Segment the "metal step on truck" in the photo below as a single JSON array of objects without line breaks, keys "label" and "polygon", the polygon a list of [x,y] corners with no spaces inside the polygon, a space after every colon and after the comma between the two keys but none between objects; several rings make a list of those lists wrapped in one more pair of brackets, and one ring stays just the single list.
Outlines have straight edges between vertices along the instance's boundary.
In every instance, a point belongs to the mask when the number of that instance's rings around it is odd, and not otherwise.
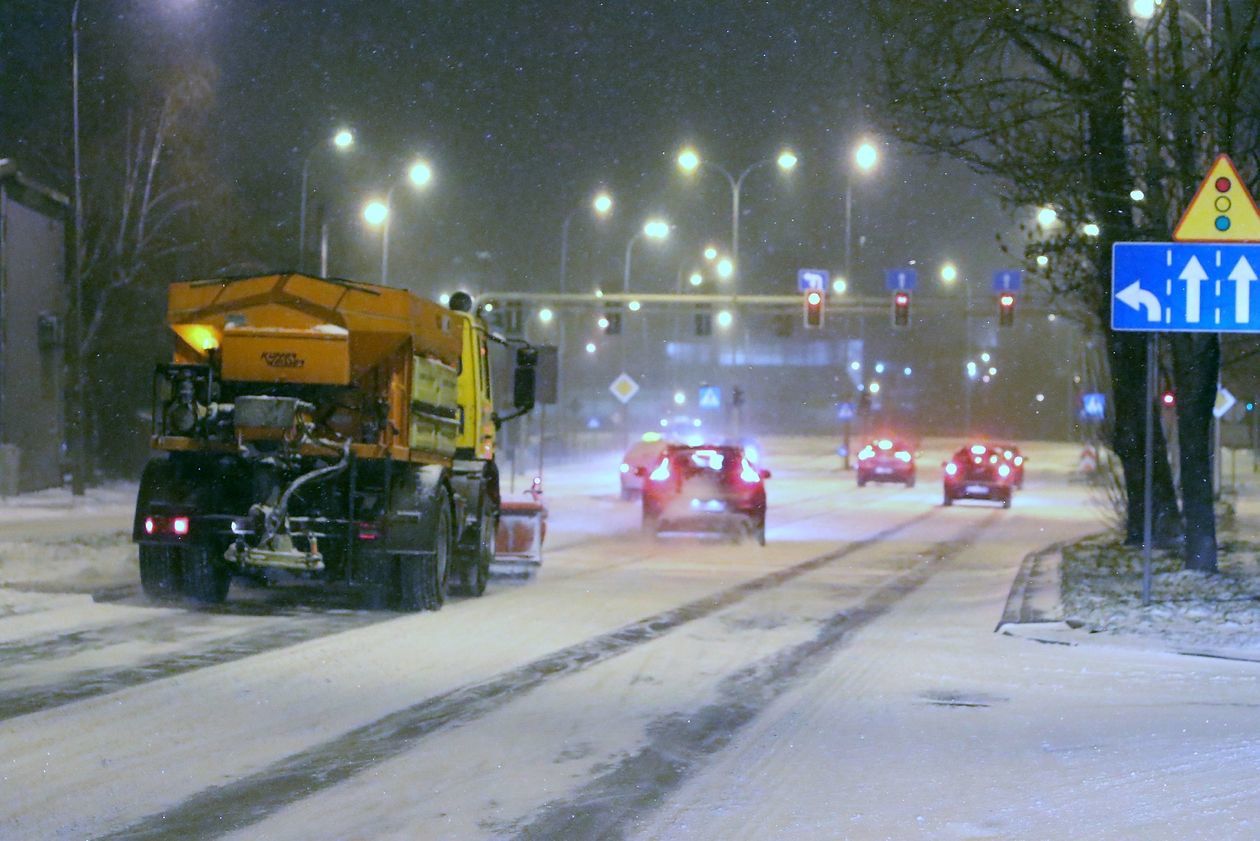
[{"label": "metal step on truck", "polygon": [[[468,294],[455,293],[448,308],[399,289],[350,281],[287,273],[174,283],[169,288],[167,322],[175,338],[174,359],[158,366],[154,378],[152,447],[163,454],[149,461],[141,478],[133,530],[143,591],[155,600],[225,601],[233,574],[263,577],[270,570],[362,588],[367,607],[408,611],[440,609],[450,589],[477,597],[484,592],[495,547],[501,500],[495,453],[499,425],[533,408],[536,348],[491,334]],[[504,349],[514,362],[512,413],[495,414],[491,358]]]}]

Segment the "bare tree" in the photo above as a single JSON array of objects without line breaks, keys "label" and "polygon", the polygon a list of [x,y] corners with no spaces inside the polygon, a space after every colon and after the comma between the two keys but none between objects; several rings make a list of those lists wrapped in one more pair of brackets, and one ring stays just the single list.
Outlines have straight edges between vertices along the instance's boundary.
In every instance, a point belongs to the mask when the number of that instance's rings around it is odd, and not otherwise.
[{"label": "bare tree", "polygon": [[[1012,208],[1052,204],[1063,224],[1055,235],[1030,237],[1022,249],[1028,272],[1048,294],[1106,340],[1115,415],[1111,443],[1123,467],[1128,541],[1141,540],[1146,362],[1144,336],[1109,331],[1111,245],[1119,241],[1166,238],[1218,145],[1246,162],[1258,159],[1254,95],[1257,0],[1227,3],[1217,32],[1189,31],[1179,0],[1166,0],[1150,22],[1133,21],[1124,0],[1014,4],[999,0],[963,0],[946,4],[924,0],[904,0],[896,4],[871,3],[882,46],[883,92],[889,107],[889,127],[906,142],[961,160],[1001,185],[1001,198]],[[1211,499],[1210,415],[1219,361],[1219,340],[1212,335],[1176,336],[1171,343],[1172,368],[1178,389],[1178,429],[1187,567],[1215,570],[1215,529]],[[1162,431],[1156,430],[1153,515],[1158,539],[1167,544],[1182,535],[1182,525]],[[1049,266],[1040,270],[1033,258],[1045,253]],[[1086,224],[1097,226],[1097,236],[1084,233]]]}]

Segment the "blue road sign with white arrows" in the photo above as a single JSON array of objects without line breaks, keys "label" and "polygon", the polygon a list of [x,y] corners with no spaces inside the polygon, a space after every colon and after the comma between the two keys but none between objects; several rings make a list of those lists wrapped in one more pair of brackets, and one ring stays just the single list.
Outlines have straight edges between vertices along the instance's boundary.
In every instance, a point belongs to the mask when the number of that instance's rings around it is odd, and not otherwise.
[{"label": "blue road sign with white arrows", "polygon": [[885,271],[887,289],[892,292],[903,291],[914,291],[917,281],[917,270],[908,266],[903,268],[889,269]]},{"label": "blue road sign with white arrows", "polygon": [[994,272],[993,277],[993,291],[997,293],[1006,292],[1016,292],[1020,291],[1022,283],[1022,271],[1018,269],[1002,269]]},{"label": "blue road sign with white arrows", "polygon": [[798,269],[798,290],[802,292],[815,291],[825,291],[829,280],[829,271],[821,269]]},{"label": "blue road sign with white arrows", "polygon": [[1252,286],[1258,279],[1256,268],[1260,266],[1260,243],[1114,243],[1113,248],[1112,283],[1112,329],[1136,331],[1217,332],[1260,332],[1260,307],[1253,306]]}]

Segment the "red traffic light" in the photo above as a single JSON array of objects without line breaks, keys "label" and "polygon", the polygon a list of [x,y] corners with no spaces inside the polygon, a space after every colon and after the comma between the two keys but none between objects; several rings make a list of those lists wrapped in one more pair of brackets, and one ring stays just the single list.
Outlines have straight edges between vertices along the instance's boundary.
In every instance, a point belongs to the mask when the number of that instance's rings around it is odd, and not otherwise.
[{"label": "red traffic light", "polygon": [[1175,405],[1175,394],[1170,390],[1163,392],[1161,399],[1162,404],[1167,407],[1171,407]]},{"label": "red traffic light", "polygon": [[999,310],[999,326],[1004,327],[1008,327],[1013,325],[1014,317],[1014,309],[1016,300],[1014,295],[1010,293],[1004,293],[998,296]]},{"label": "red traffic light", "polygon": [[899,291],[894,293],[892,301],[892,325],[895,327],[904,327],[909,326],[909,314],[910,296],[908,292],[903,291]]}]

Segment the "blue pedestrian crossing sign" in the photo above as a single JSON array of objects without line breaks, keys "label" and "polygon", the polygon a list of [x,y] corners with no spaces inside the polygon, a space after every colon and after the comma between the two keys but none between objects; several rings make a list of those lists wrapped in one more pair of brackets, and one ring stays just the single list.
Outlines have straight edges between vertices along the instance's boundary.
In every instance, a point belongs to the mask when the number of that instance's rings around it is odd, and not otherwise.
[{"label": "blue pedestrian crossing sign", "polygon": [[917,282],[917,270],[911,267],[898,268],[885,270],[886,288],[892,292],[904,291],[908,292],[914,290]]},{"label": "blue pedestrian crossing sign", "polygon": [[1105,419],[1106,409],[1106,395],[1102,393],[1086,393],[1082,395],[1082,401],[1080,413],[1081,419],[1091,421],[1101,421]]},{"label": "blue pedestrian crossing sign", "polygon": [[1002,269],[994,272],[993,277],[993,290],[996,293],[1009,292],[1016,292],[1020,291],[1022,283],[1022,271],[1018,269]]},{"label": "blue pedestrian crossing sign", "polygon": [[707,385],[699,387],[699,392],[698,407],[704,409],[717,409],[721,408],[721,390],[720,386]]},{"label": "blue pedestrian crossing sign", "polygon": [[1209,243],[1166,242],[1162,243],[1114,243],[1113,248],[1112,273],[1112,329],[1134,331],[1207,332],[1260,332],[1260,309],[1253,300],[1252,286],[1258,280],[1257,269],[1260,265],[1260,243]]},{"label": "blue pedestrian crossing sign", "polygon": [[822,269],[798,269],[797,277],[798,281],[798,291],[802,292],[815,291],[826,291],[829,280],[829,271]]},{"label": "blue pedestrian crossing sign", "polygon": [[843,422],[848,422],[854,420],[856,416],[856,408],[853,403],[847,402],[843,402],[838,405],[838,419]]}]

